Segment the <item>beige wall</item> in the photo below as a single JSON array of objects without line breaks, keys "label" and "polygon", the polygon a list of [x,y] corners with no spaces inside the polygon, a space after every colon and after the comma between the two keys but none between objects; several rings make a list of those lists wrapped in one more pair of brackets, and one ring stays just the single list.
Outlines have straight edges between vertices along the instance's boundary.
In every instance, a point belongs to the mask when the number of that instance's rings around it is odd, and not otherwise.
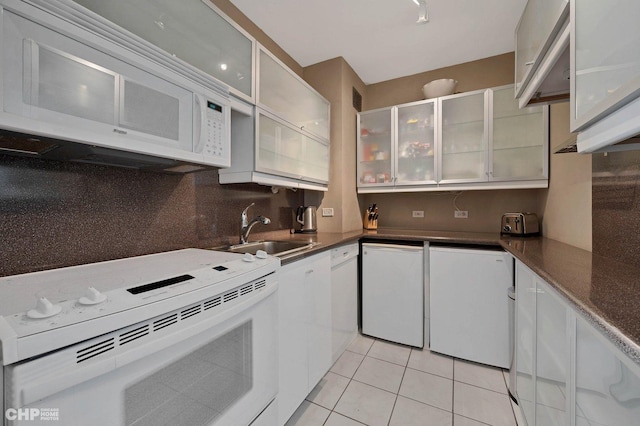
[{"label": "beige wall", "polygon": [[[504,212],[519,211],[528,211],[542,214],[541,199],[546,190],[490,190],[457,192],[400,193],[392,194],[368,194],[360,196],[361,204],[365,209],[368,204],[377,203],[379,210],[379,227],[387,227],[409,229],[458,231],[479,232],[499,232],[501,216]],[[454,219],[454,200],[457,194],[456,204],[459,209],[468,211],[469,219]],[[412,218],[412,210],[423,210],[425,218]]]},{"label": "beige wall", "polygon": [[[544,236],[590,251],[592,250],[592,156],[578,153],[550,154],[550,180],[549,189],[543,195],[542,203],[545,204],[542,225]],[[551,149],[563,143],[569,136],[569,102],[551,105],[551,120],[550,143]]]},{"label": "beige wall", "polygon": [[343,58],[336,58],[304,68],[304,79],[331,102],[331,157],[329,190],[325,193],[310,191],[305,191],[305,204],[321,207],[332,207],[334,211],[334,217],[322,217],[319,212],[318,219],[318,228],[325,232],[343,232],[361,229],[360,211],[356,194],[356,175],[355,171],[356,157],[356,111],[352,105],[352,91],[354,87],[362,94],[366,89],[365,85]]},{"label": "beige wall", "polygon": [[364,110],[368,110],[415,101],[423,100],[422,88],[425,84],[433,80],[444,78],[452,78],[458,81],[456,92],[466,92],[490,87],[494,87],[514,83],[514,52],[505,54],[426,72],[378,83],[367,86],[367,96],[364,102]]}]

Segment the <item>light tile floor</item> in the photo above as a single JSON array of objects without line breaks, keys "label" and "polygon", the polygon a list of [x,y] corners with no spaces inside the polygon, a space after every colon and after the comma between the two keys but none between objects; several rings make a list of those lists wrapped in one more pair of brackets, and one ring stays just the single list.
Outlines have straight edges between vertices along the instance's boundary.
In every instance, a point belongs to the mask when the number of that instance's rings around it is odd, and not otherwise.
[{"label": "light tile floor", "polygon": [[423,350],[415,349],[359,335],[336,362],[287,423],[287,426],[360,426],[364,425],[405,426],[419,425],[448,426],[516,426],[516,422],[506,387],[507,372],[500,369],[464,361]]}]

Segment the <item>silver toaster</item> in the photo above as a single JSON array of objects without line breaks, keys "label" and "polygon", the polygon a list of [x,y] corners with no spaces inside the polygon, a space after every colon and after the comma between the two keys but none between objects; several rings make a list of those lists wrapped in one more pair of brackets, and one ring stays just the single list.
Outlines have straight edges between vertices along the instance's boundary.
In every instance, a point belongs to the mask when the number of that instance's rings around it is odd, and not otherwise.
[{"label": "silver toaster", "polygon": [[534,213],[524,212],[526,213],[506,213],[502,215],[501,230],[501,234],[518,235],[522,236],[529,235],[533,235],[540,234],[538,216]]}]

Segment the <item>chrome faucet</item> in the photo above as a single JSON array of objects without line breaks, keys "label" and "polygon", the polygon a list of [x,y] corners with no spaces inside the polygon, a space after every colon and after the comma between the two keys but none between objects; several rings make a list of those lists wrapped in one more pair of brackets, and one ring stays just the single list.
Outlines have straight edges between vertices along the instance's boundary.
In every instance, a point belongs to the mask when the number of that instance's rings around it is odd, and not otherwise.
[{"label": "chrome faucet", "polygon": [[255,205],[255,203],[252,203],[244,209],[241,215],[240,239],[240,243],[244,244],[248,243],[248,237],[251,230],[254,225],[259,222],[265,225],[270,224],[270,219],[266,217],[260,215],[256,217],[250,221],[248,221],[247,212],[249,208]]}]

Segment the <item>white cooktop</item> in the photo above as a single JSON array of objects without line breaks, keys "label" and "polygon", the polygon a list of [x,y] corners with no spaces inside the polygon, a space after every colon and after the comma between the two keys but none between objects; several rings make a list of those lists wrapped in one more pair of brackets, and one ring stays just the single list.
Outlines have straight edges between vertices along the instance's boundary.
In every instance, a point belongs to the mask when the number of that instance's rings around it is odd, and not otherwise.
[{"label": "white cooktop", "polygon": [[[77,300],[83,296],[88,287],[93,287],[102,293],[114,290],[131,287],[164,279],[208,266],[215,266],[229,261],[242,259],[242,255],[231,253],[199,249],[186,249],[175,251],[115,260],[11,276],[0,278],[0,317],[26,312],[35,307],[38,298],[45,297],[54,304]],[[219,278],[226,278],[222,273]]]}]

